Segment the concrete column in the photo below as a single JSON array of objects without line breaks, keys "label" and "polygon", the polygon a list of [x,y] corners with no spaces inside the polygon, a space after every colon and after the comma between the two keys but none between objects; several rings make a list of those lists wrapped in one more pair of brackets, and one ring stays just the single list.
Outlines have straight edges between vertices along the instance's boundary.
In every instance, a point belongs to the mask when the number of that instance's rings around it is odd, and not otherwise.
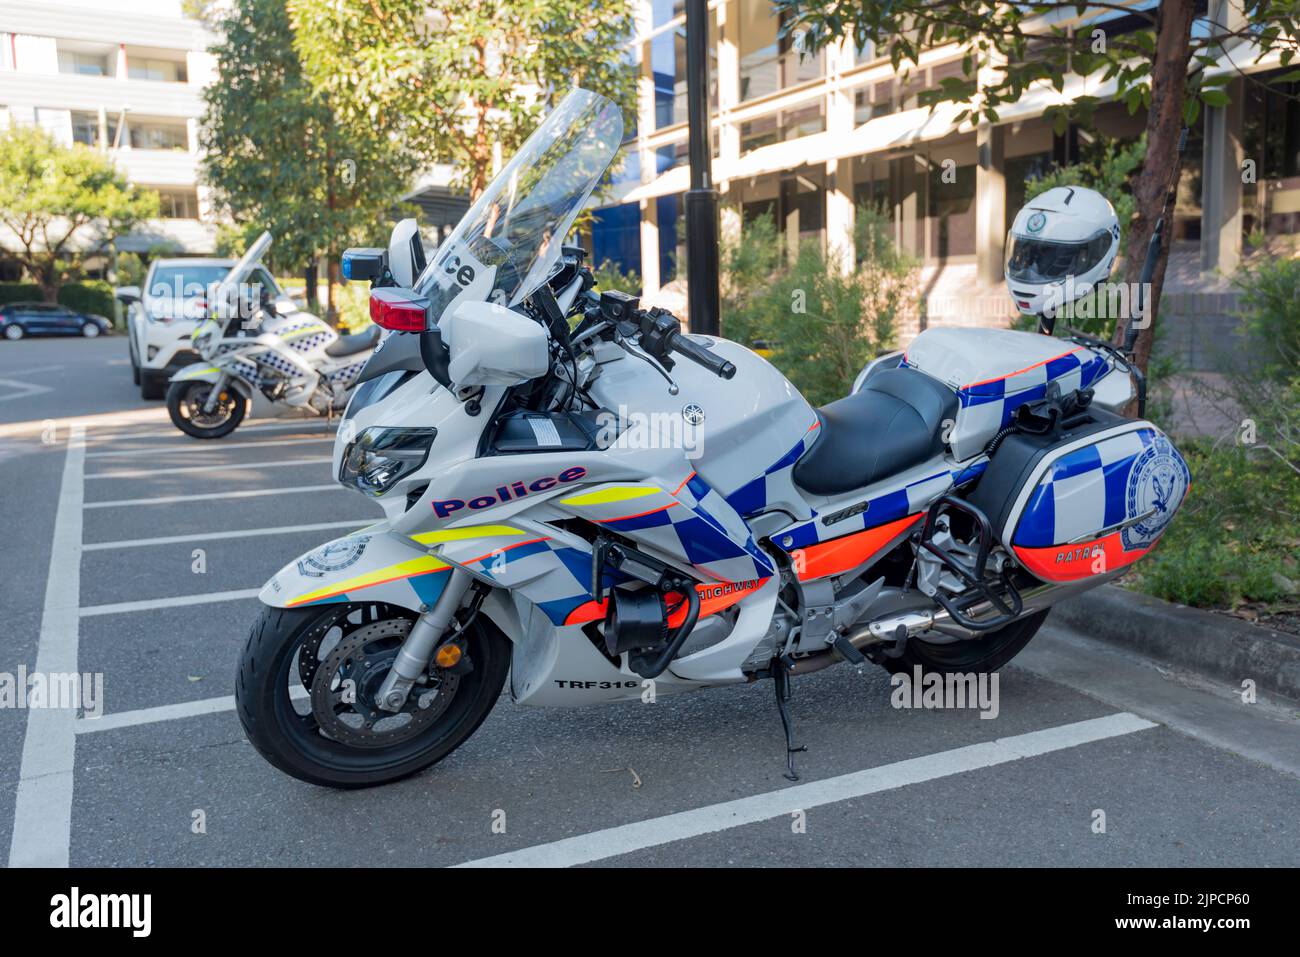
[{"label": "concrete column", "polygon": [[919,222],[921,210],[921,191],[925,188],[922,157],[904,156],[891,162],[891,191],[897,198],[896,204],[897,240],[900,249],[919,257],[923,251],[921,242],[922,236]]},{"label": "concrete column", "polygon": [[[831,258],[845,274],[852,272],[855,266],[854,244],[855,214],[852,158],[825,163],[825,221],[826,248]],[[833,81],[844,71],[854,66],[854,53],[852,42],[842,40],[826,48],[827,75],[832,84],[826,100],[827,129],[832,139],[847,137],[853,131],[854,115],[853,94],[836,88]]]},{"label": "concrete column", "polygon": [[1219,271],[1225,274],[1234,273],[1240,262],[1242,247],[1242,167],[1244,159],[1242,128],[1244,81],[1238,78],[1224,87],[1231,100],[1226,107],[1206,108],[1204,114],[1204,144],[1202,178],[1201,266],[1203,271]]},{"label": "concrete column", "polygon": [[729,112],[740,103],[738,55],[739,0],[727,0],[716,7],[719,40],[717,51],[718,89],[718,158],[714,165],[714,178],[720,189],[740,155],[740,124],[729,121]]},{"label": "concrete column", "polygon": [[981,282],[992,285],[1002,282],[1006,231],[1005,132],[1005,127],[982,124],[977,129],[976,211],[976,246],[977,274]]},{"label": "concrete column", "polygon": [[657,199],[652,198],[640,200],[640,233],[641,257],[642,297],[647,298],[659,292],[660,288],[659,230],[657,212]]}]

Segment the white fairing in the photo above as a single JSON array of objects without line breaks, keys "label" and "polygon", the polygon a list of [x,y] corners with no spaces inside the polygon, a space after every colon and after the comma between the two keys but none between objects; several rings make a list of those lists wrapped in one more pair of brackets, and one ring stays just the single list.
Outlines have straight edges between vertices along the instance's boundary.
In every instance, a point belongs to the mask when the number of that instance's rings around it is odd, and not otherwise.
[{"label": "white fairing", "polygon": [[[758,478],[794,449],[818,420],[810,404],[778,369],[757,354],[730,340],[691,336],[737,366],[733,380],[722,380],[689,361],[678,361],[671,373],[680,390],[676,396],[670,394],[664,382],[643,363],[616,353],[617,360],[606,364],[591,390],[593,396],[610,410],[630,409],[671,426],[681,427],[691,465],[724,499]],[[766,497],[767,507],[784,507],[799,518],[808,514],[808,506],[789,481],[787,468]],[[689,406],[697,406],[702,419],[697,427],[689,428],[685,414]]]},{"label": "white fairing", "polygon": [[466,301],[453,308],[440,325],[450,352],[449,374],[456,387],[496,385],[509,386],[521,384],[544,374],[549,367],[549,351],[546,331],[536,322],[505,307],[490,302]]}]

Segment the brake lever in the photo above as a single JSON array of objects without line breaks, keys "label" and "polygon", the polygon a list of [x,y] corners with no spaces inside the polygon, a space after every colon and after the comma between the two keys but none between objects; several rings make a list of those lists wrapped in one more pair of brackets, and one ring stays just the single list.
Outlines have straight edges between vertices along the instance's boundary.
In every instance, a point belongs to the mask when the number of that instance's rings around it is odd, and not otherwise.
[{"label": "brake lever", "polygon": [[660,374],[665,379],[669,386],[668,393],[676,397],[679,393],[679,388],[669,373],[652,357],[636,348],[621,334],[616,334],[614,341],[626,352],[630,355],[640,359],[648,364]]}]

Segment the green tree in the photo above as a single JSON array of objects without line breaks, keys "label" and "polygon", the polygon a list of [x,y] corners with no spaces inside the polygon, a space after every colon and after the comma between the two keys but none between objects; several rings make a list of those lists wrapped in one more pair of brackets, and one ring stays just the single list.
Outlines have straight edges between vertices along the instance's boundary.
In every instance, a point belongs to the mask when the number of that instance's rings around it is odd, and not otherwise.
[{"label": "green tree", "polygon": [[[803,50],[813,51],[838,38],[847,38],[860,49],[870,44],[889,55],[895,68],[917,66],[923,50],[955,43],[963,47],[962,75],[945,78],[939,88],[922,93],[922,103],[956,102],[962,105],[955,121],[998,123],[1000,106],[1017,102],[1033,84],[1062,91],[1069,75],[1116,82],[1116,97],[1133,113],[1145,108],[1147,156],[1133,187],[1136,215],[1130,229],[1130,250],[1145,250],[1177,168],[1177,146],[1183,125],[1195,120],[1202,106],[1221,107],[1229,101],[1224,85],[1252,63],[1276,53],[1285,68],[1300,54],[1300,7],[1292,0],[1238,0],[1210,4],[1211,15],[1199,16],[1195,0],[1164,0],[1152,9],[1102,2],[1013,2],[973,3],[953,0],[773,0],[788,33],[803,34]],[[1142,329],[1136,344],[1136,361],[1145,370],[1149,359],[1169,246],[1166,242],[1152,282],[1152,322]],[[1114,36],[1083,18],[1086,11],[1112,9],[1143,20],[1140,29]],[[1094,96],[1080,96],[1070,103],[1051,106],[1047,113],[1061,130],[1071,117],[1086,119],[1101,102]],[[1126,260],[1127,280],[1137,281],[1144,255],[1129,255]],[[1230,57],[1234,70],[1220,72],[1216,69],[1226,47],[1239,44]],[[1119,323],[1115,341],[1123,341],[1126,323]],[[1281,81],[1298,79],[1300,71],[1283,74]]]},{"label": "green tree", "polygon": [[41,288],[45,301],[56,302],[60,282],[81,272],[85,257],[106,251],[114,241],[143,220],[159,215],[158,193],[139,189],[129,184],[106,156],[84,145],[62,146],[42,129],[16,125],[0,136],[0,223],[12,234],[13,254]]},{"label": "green tree", "polygon": [[204,175],[214,189],[218,204],[229,213],[239,231],[250,238],[265,229],[273,233],[272,261],[282,269],[304,268],[310,299],[315,297],[315,263],[323,257],[327,263],[329,316],[335,317],[339,254],[350,244],[374,244],[378,224],[390,218],[418,169],[418,156],[387,130],[378,126],[342,128],[328,91],[315,92],[305,79],[295,44],[295,32],[283,0],[235,0],[214,23],[223,40],[211,50],[216,59],[216,80],[204,91],[205,107],[200,138],[204,151]]},{"label": "green tree", "polygon": [[458,183],[477,199],[500,161],[515,152],[559,94],[576,85],[610,97],[630,116],[634,104],[635,74],[623,46],[634,30],[629,0],[483,0],[454,4],[416,0],[288,0],[297,49],[312,87],[338,106],[337,116],[349,130],[384,129],[415,145],[426,163],[443,162],[455,165]]}]

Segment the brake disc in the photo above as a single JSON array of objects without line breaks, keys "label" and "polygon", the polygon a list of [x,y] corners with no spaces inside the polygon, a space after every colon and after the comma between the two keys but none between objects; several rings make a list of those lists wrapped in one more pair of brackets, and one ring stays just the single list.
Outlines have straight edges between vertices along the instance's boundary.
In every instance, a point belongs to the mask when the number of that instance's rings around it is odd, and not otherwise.
[{"label": "brake disc", "polygon": [[405,618],[384,620],[362,626],[340,639],[315,669],[310,688],[312,714],[325,735],[343,744],[363,748],[385,748],[403,742],[423,732],[438,719],[453,699],[459,683],[459,677],[442,671],[428,684],[416,684],[401,711],[391,712],[380,709],[375,705],[375,695],[386,677],[412,624]]}]

